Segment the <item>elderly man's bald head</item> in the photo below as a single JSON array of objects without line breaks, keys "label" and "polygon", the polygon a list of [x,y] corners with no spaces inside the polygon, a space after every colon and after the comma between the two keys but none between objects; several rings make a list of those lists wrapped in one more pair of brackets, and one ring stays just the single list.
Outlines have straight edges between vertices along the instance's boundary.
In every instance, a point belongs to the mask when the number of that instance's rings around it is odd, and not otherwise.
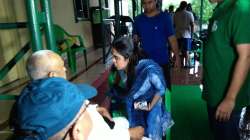
[{"label": "elderly man's bald head", "polygon": [[61,57],[57,54],[52,51],[48,50],[41,50],[32,54],[29,58],[27,62],[27,71],[29,76],[34,80],[50,77],[59,77],[66,78],[66,70],[64,66],[64,63]]}]

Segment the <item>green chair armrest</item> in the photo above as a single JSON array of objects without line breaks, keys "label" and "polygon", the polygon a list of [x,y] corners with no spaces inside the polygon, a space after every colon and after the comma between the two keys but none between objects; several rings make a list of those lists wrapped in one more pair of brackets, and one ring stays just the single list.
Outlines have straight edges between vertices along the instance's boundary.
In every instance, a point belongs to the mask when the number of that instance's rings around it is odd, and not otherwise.
[{"label": "green chair armrest", "polygon": [[0,95],[0,100],[17,100],[15,99],[19,96],[17,95]]}]

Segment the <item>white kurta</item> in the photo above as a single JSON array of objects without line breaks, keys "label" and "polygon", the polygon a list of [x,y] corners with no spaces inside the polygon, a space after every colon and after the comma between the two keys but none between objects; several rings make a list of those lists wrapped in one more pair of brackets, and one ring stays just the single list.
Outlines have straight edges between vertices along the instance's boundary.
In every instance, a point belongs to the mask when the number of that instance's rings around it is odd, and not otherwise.
[{"label": "white kurta", "polygon": [[93,123],[92,129],[88,137],[88,140],[99,140],[103,139],[112,140],[130,140],[129,131],[128,132],[129,125],[128,121],[124,118],[122,117],[114,118],[113,120],[115,121],[115,125],[113,129],[110,129],[110,128],[106,122],[104,120],[102,116],[98,113],[96,109],[96,105],[89,105],[87,108],[88,113],[90,114],[90,118],[92,119],[92,123]]}]

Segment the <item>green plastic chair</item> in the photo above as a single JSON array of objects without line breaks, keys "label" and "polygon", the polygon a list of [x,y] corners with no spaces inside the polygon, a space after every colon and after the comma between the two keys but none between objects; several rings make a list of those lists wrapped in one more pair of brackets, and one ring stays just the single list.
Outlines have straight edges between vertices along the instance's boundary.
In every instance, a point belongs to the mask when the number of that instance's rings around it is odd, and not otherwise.
[{"label": "green plastic chair", "polygon": [[[72,35],[67,32],[61,27],[60,26],[55,24],[54,27],[54,31],[57,47],[58,45],[58,53],[61,55],[65,53],[67,53],[68,64],[70,69],[72,73],[76,73],[77,69],[76,56],[76,52],[82,51],[84,55],[85,69],[87,69],[87,56],[86,49],[83,42],[83,38],[79,35]],[[77,39],[79,43],[79,45],[76,45]]]}]

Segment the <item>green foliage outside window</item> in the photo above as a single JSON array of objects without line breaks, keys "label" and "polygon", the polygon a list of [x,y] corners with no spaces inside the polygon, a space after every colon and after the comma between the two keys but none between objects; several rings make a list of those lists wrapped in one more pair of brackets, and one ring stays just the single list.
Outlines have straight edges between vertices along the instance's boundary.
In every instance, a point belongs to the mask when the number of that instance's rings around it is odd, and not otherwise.
[{"label": "green foliage outside window", "polygon": [[[212,5],[209,1],[210,0],[203,0],[203,18],[202,22],[203,24],[207,24],[209,19],[212,15],[213,10],[215,6],[216,5]],[[192,8],[194,12],[195,12],[199,19],[200,19],[200,12],[201,4],[201,0],[192,0]],[[176,0],[174,3],[172,2],[163,1],[163,5],[162,8],[163,10],[168,9],[169,5],[174,5],[175,9],[175,10],[179,7],[179,3],[183,0],[178,0],[178,1]]]},{"label": "green foliage outside window", "polygon": [[[203,24],[207,24],[209,20],[210,17],[212,16],[213,10],[215,6],[216,5],[212,5],[208,0],[203,0],[203,10],[202,8],[203,12],[203,18],[202,22]],[[192,7],[194,12],[195,12],[198,17],[200,17],[200,10],[201,4],[201,0],[194,0],[192,3]]]}]

